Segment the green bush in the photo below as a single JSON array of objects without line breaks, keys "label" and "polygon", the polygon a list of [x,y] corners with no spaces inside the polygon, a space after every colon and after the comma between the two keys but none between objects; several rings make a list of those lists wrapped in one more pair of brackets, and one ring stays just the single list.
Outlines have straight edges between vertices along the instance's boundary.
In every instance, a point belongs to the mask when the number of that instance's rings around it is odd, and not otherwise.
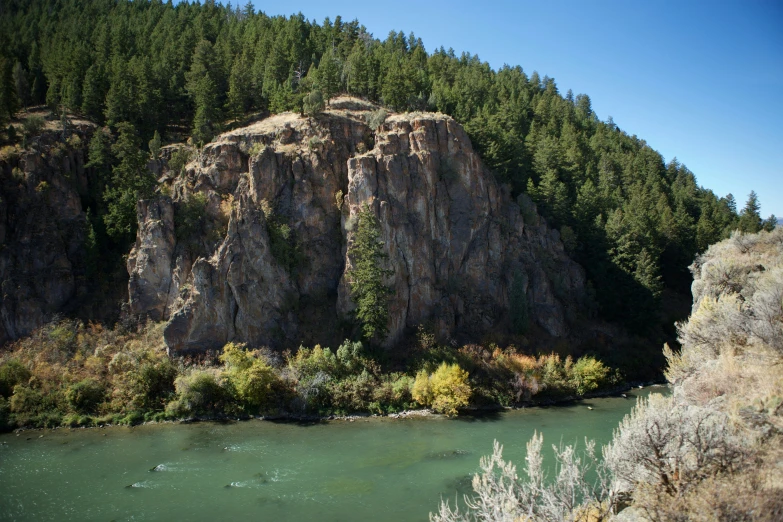
[{"label": "green bush", "polygon": [[373,395],[377,384],[375,378],[365,370],[357,375],[351,375],[341,380],[330,382],[328,389],[330,394],[331,402],[332,407],[339,413],[348,413],[358,411],[367,411],[370,402],[373,400]]},{"label": "green bush", "polygon": [[303,113],[308,116],[316,116],[324,110],[325,106],[324,95],[320,90],[315,89],[303,98]]},{"label": "green bush", "polygon": [[185,240],[191,243],[197,243],[199,235],[205,228],[207,199],[205,194],[201,193],[196,193],[177,203],[175,211],[175,227],[177,239],[181,241]]},{"label": "green bush", "polygon": [[26,384],[32,375],[30,371],[16,359],[11,359],[0,365],[0,396],[7,398],[13,394],[14,388],[17,384]]},{"label": "green bush", "polygon": [[41,133],[45,125],[45,121],[44,118],[38,115],[31,115],[24,119],[22,124],[23,128],[24,136],[28,138],[35,136]]},{"label": "green bush", "polygon": [[136,409],[143,410],[158,410],[162,409],[175,392],[175,379],[177,375],[177,369],[167,357],[154,361],[143,362],[136,371],[131,373],[132,406]]},{"label": "green bush", "polygon": [[273,368],[263,360],[256,357],[251,353],[246,351],[243,345],[229,343],[224,348],[220,360],[225,364],[228,380],[236,397],[242,406],[251,412],[256,412],[270,408],[279,382],[279,378]]},{"label": "green bush", "polygon": [[36,414],[42,412],[44,408],[44,398],[40,391],[32,387],[21,385],[16,385],[10,401],[10,410],[15,413]]},{"label": "green bush", "polygon": [[336,376],[339,372],[338,360],[334,353],[327,347],[323,349],[320,345],[316,345],[312,350],[301,346],[294,357],[289,358],[289,366],[296,371],[300,379],[313,377],[320,372],[330,376]]},{"label": "green bush", "polygon": [[262,200],[260,207],[265,216],[267,231],[269,236],[271,252],[276,261],[290,273],[294,271],[302,262],[304,258],[296,241],[295,235],[288,224],[286,218],[275,211],[271,203],[266,200]]},{"label": "green bush", "polygon": [[204,414],[226,413],[230,405],[229,399],[230,395],[221,383],[221,374],[214,370],[203,370],[195,369],[188,374],[178,377],[175,382],[177,398],[166,406],[166,413],[174,417],[180,417]]},{"label": "green bush", "polygon": [[177,175],[181,173],[184,168],[190,160],[192,156],[192,152],[189,148],[183,147],[179,147],[176,151],[172,153],[170,158],[167,163],[170,170]]},{"label": "green bush", "polygon": [[411,393],[411,389],[414,383],[414,379],[410,376],[398,373],[383,375],[373,391],[373,402],[368,405],[370,410],[377,413],[392,413],[415,407]]},{"label": "green bush", "polygon": [[339,366],[338,370],[341,375],[347,375],[356,374],[368,370],[374,370],[373,366],[367,358],[363,354],[364,348],[362,343],[358,341],[352,342],[346,339],[341,346],[337,349],[336,358]]},{"label": "green bush", "polygon": [[88,378],[73,384],[68,387],[65,393],[65,398],[69,406],[75,411],[84,413],[94,411],[99,404],[104,400],[105,392],[104,388],[100,383],[93,379]]},{"label": "green bush", "polygon": [[610,370],[601,362],[590,356],[581,357],[573,366],[571,381],[574,389],[578,395],[583,395],[597,389],[606,383]]}]

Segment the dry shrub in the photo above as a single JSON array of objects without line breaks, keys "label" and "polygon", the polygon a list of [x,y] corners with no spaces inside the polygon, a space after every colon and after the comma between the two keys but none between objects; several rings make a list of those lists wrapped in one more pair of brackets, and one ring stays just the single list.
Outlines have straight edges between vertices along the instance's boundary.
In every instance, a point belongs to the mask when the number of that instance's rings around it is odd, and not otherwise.
[{"label": "dry shrub", "polygon": [[740,474],[711,477],[703,481],[686,494],[674,497],[669,496],[661,489],[648,484],[641,485],[634,494],[634,510],[642,514],[644,519],[664,522],[687,521],[704,522],[721,521],[776,522],[783,519],[783,488],[764,488],[755,471]]},{"label": "dry shrub", "polygon": [[604,450],[604,458],[615,479],[615,488],[619,491],[632,491],[638,484],[646,483],[663,490],[669,496],[679,496],[706,478],[719,474],[730,473],[739,469],[748,462],[751,449],[745,440],[737,436],[731,428],[726,415],[712,409],[678,404],[674,398],[654,394],[639,401],[630,414],[625,417],[615,432],[612,442]]}]

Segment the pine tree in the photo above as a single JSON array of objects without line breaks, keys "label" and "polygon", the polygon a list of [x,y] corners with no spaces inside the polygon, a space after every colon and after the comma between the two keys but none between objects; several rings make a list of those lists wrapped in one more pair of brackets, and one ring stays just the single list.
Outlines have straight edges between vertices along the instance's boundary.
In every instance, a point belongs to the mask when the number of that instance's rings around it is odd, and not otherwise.
[{"label": "pine tree", "polygon": [[340,91],[341,81],[340,79],[341,67],[332,49],[330,49],[322,58],[317,70],[317,84],[320,90],[323,94],[325,100],[328,105],[331,98]]},{"label": "pine tree", "polygon": [[208,40],[201,40],[195,50],[191,67],[187,75],[187,90],[192,99],[195,106],[195,114],[193,122],[192,135],[195,142],[203,145],[212,139],[220,118],[220,113],[218,107],[218,85],[215,78],[217,71],[215,50]]},{"label": "pine tree", "polygon": [[243,52],[234,61],[229,78],[229,88],[226,108],[229,115],[238,120],[250,109],[252,102],[250,60],[248,54]]},{"label": "pine tree", "polygon": [[81,108],[82,112],[91,118],[100,122],[103,120],[104,112],[104,104],[106,96],[106,92],[104,86],[104,81],[103,72],[99,66],[94,64],[86,71],[82,89],[82,104]]},{"label": "pine tree", "polygon": [[0,56],[0,122],[12,118],[18,108],[18,100],[16,92],[16,88],[13,76],[13,66],[11,60],[1,55]]},{"label": "pine tree", "polygon": [[740,230],[747,233],[755,233],[762,229],[762,220],[759,213],[760,207],[757,195],[755,191],[751,191],[745,206],[740,216],[739,223]]},{"label": "pine tree", "polygon": [[14,66],[12,74],[17,98],[24,109],[30,105],[30,85],[27,73],[21,63],[17,61]]},{"label": "pine tree", "polygon": [[381,268],[381,263],[389,256],[383,251],[384,243],[381,239],[380,221],[366,204],[359,213],[357,230],[349,246],[348,255],[352,262],[348,277],[353,299],[356,304],[356,316],[361,324],[363,336],[368,340],[376,338],[382,341],[388,333],[388,297],[391,293],[390,288],[384,285],[384,279],[394,272]]},{"label": "pine tree", "polygon": [[152,140],[150,140],[148,145],[152,160],[158,160],[160,156],[161,148],[161,137],[158,131],[156,129]]},{"label": "pine tree", "polygon": [[153,175],[147,168],[147,155],[140,148],[140,142],[135,128],[130,123],[125,122],[118,124],[118,137],[111,149],[114,160],[114,166],[112,170],[111,180],[106,189],[104,197],[107,203],[108,211],[104,216],[107,232],[117,242],[130,242],[134,237],[137,225],[136,212],[136,205],[138,200],[148,197],[153,193],[156,181]]}]

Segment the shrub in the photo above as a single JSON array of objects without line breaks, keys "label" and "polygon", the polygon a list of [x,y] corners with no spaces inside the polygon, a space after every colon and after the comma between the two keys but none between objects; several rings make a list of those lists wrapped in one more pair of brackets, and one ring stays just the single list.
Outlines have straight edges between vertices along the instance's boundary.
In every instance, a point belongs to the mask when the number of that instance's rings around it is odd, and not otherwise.
[{"label": "shrub", "polygon": [[570,385],[569,372],[572,366],[571,357],[567,357],[565,362],[562,361],[559,355],[553,353],[545,356],[540,356],[538,363],[541,369],[542,379],[542,386],[553,391],[564,391],[568,389]]},{"label": "shrub", "polygon": [[237,398],[246,408],[255,411],[268,407],[274,394],[274,389],[279,379],[273,368],[263,360],[255,357],[250,353],[246,351],[244,345],[229,343],[224,348],[220,359],[226,366],[227,376]]},{"label": "shrub", "polygon": [[607,465],[616,478],[616,491],[630,491],[637,483],[644,482],[659,487],[663,494],[674,496],[708,476],[730,472],[736,469],[745,457],[741,441],[731,433],[730,424],[724,414],[704,408],[677,404],[672,397],[663,397],[657,393],[639,401],[630,414],[625,417],[616,430],[612,442],[603,452]]},{"label": "shrub", "polygon": [[575,446],[553,446],[555,461],[555,480],[546,481],[542,452],[543,436],[536,433],[528,443],[524,473],[517,474],[516,466],[502,459],[502,446],[495,440],[492,455],[480,458],[481,473],[474,476],[472,483],[474,496],[465,496],[466,511],[461,512],[457,505],[452,509],[447,501],[441,501],[439,513],[429,515],[432,522],[444,522],[498,520],[523,520],[532,522],[569,521],[595,521],[606,520],[615,504],[615,500],[606,471],[595,452],[595,442],[586,440],[585,449],[579,452]]},{"label": "shrub", "polygon": [[377,383],[373,377],[365,370],[357,375],[351,375],[341,380],[329,382],[329,391],[331,398],[331,404],[337,411],[346,413],[356,411],[366,410],[369,404],[373,399]]},{"label": "shrub", "polygon": [[304,114],[311,117],[319,114],[325,109],[324,95],[320,90],[314,89],[304,97],[302,109]]},{"label": "shrub", "polygon": [[26,384],[32,375],[30,371],[16,359],[11,359],[0,365],[0,396],[7,398],[13,394],[15,386],[19,384]]},{"label": "shrub", "polygon": [[158,410],[163,408],[175,391],[175,379],[177,375],[177,370],[167,356],[156,361],[145,361],[138,368],[130,374],[132,399],[131,404],[136,410]]},{"label": "shrub", "polygon": [[166,413],[176,417],[190,415],[220,413],[227,410],[229,394],[222,385],[221,372],[214,370],[201,370],[197,369],[177,378],[175,384],[177,399],[167,404]]},{"label": "shrub", "polygon": [[458,408],[467,406],[472,391],[468,382],[468,373],[455,364],[450,364],[443,362],[433,374],[428,376],[424,370],[420,371],[417,375],[412,388],[412,396],[418,403],[432,407],[435,411],[456,416]]},{"label": "shrub", "polygon": [[609,369],[601,362],[590,356],[586,356],[580,358],[573,366],[571,380],[573,388],[579,396],[595,390],[604,385],[609,374]]},{"label": "shrub", "polygon": [[0,432],[6,431],[11,428],[10,417],[10,410],[8,402],[4,397],[0,396]]},{"label": "shrub", "polygon": [[337,349],[336,356],[339,367],[338,370],[341,375],[347,375],[356,374],[369,369],[373,369],[370,361],[363,356],[363,346],[361,342],[352,342],[346,339],[341,346]]},{"label": "shrub", "polygon": [[23,385],[16,385],[10,401],[10,410],[15,413],[20,413],[33,414],[42,412],[44,408],[44,397],[38,389]]},{"label": "shrub", "polygon": [[379,413],[391,413],[408,409],[413,407],[413,399],[411,393],[411,389],[414,384],[414,378],[403,374],[395,373],[383,376],[373,391],[373,401],[370,406],[370,409]]},{"label": "shrub", "polygon": [[197,236],[203,231],[206,221],[206,214],[207,198],[205,194],[201,193],[194,193],[178,203],[175,210],[175,225],[176,235],[178,240],[188,240],[192,243],[197,242]]},{"label": "shrub", "polygon": [[304,379],[311,378],[320,373],[326,374],[331,377],[338,374],[338,363],[335,355],[328,347],[323,349],[320,345],[316,345],[312,350],[301,346],[294,357],[289,359],[288,363],[291,368],[295,370],[300,380]]},{"label": "shrub", "polygon": [[378,130],[380,126],[384,123],[388,116],[388,112],[382,108],[375,111],[369,113],[365,116],[365,120],[368,126],[374,131]]},{"label": "shrub", "polygon": [[72,134],[72,135],[68,137],[67,142],[68,146],[74,149],[80,148],[82,146],[82,142],[81,137],[77,134]]},{"label": "shrub", "polygon": [[266,226],[269,237],[271,253],[277,262],[290,273],[296,269],[303,261],[303,256],[296,241],[295,235],[288,224],[286,218],[275,211],[269,201],[262,200],[260,206],[266,218]]},{"label": "shrub", "polygon": [[420,370],[416,376],[411,389],[412,398],[421,405],[426,406],[430,405],[433,399],[429,376],[426,370]]},{"label": "shrub", "polygon": [[69,406],[76,412],[88,412],[95,411],[96,407],[103,401],[105,393],[103,386],[98,382],[93,379],[88,378],[73,384],[66,389],[65,398]]},{"label": "shrub", "polygon": [[180,174],[183,169],[191,159],[192,153],[191,149],[182,146],[172,153],[170,158],[167,163],[170,170],[174,172],[176,175]]},{"label": "shrub", "polygon": [[14,161],[20,157],[21,151],[17,146],[11,145],[0,147],[0,161],[10,163]]},{"label": "shrub", "polygon": [[316,136],[312,136],[308,141],[308,147],[310,151],[315,150],[319,148],[323,143],[323,141],[320,137]]},{"label": "shrub", "polygon": [[28,138],[35,136],[41,133],[45,125],[45,121],[44,118],[38,115],[31,115],[24,119],[22,124],[25,137]]}]

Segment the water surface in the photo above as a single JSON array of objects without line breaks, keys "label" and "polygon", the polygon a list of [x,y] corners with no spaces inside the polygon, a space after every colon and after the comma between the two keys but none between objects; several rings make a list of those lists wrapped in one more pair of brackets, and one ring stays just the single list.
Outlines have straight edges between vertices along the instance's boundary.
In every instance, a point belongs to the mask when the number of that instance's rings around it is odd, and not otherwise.
[{"label": "water surface", "polygon": [[637,397],[645,395],[651,390],[640,390],[623,397],[593,399],[566,406],[520,410],[473,418],[362,419],[354,422],[336,421],[306,425],[253,420],[228,424],[156,425],[122,428],[35,431],[0,436],[0,520],[65,520],[126,521],[215,520],[322,521],[370,520],[377,521],[426,520],[429,512],[436,510],[441,497],[454,499],[456,494],[470,491],[470,477],[477,471],[480,457],[491,452],[494,438],[505,446],[504,456],[518,464],[524,463],[525,444],[537,429],[544,434],[545,449],[552,443],[583,441],[585,436],[606,444],[621,418],[630,411]]}]

